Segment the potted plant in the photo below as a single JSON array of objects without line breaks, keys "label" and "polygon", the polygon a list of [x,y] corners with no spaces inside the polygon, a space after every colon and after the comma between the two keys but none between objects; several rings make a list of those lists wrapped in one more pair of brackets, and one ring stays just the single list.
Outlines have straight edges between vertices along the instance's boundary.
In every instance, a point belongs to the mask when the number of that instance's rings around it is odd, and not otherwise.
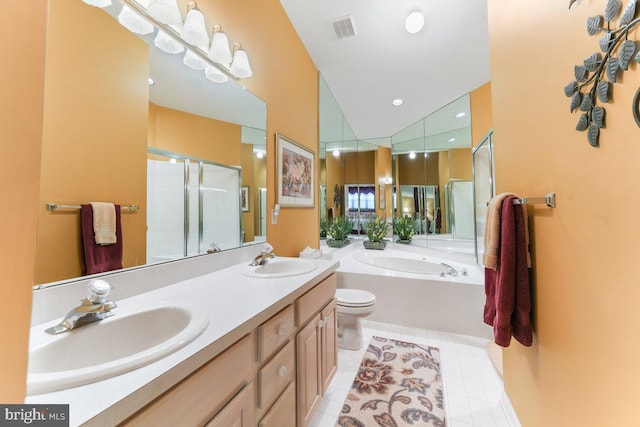
[{"label": "potted plant", "polygon": [[327,232],[328,226],[326,216],[322,215],[320,219],[320,238],[323,239],[327,237]]},{"label": "potted plant", "polygon": [[353,219],[346,216],[341,216],[334,219],[328,227],[327,232],[327,244],[328,246],[337,248],[342,247],[349,243],[348,237],[351,233],[354,223]]},{"label": "potted plant", "polygon": [[395,233],[398,237],[397,242],[406,244],[410,243],[415,232],[415,221],[412,217],[408,216],[397,218],[394,219],[394,223]]},{"label": "potted plant", "polygon": [[387,244],[382,240],[390,232],[390,226],[383,217],[369,217],[364,224],[364,230],[369,240],[363,242],[366,249],[374,249],[383,250]]}]

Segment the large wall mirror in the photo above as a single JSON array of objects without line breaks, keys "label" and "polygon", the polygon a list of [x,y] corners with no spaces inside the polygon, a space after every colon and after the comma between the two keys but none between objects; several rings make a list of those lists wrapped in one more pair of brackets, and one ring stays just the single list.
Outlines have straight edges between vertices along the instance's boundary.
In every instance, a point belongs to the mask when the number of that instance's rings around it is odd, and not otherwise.
[{"label": "large wall mirror", "polygon": [[414,234],[411,244],[460,253],[475,254],[475,226],[473,196],[471,112],[469,95],[465,95],[392,136],[394,179],[394,217],[410,217],[414,219]]},{"label": "large wall mirror", "polygon": [[[79,0],[49,0],[46,58],[41,181],[35,271],[36,285],[75,278],[83,274],[79,210],[72,208],[49,210],[47,204],[74,206],[96,201],[139,206],[137,211],[123,211],[121,215],[124,268],[237,247],[266,239],[266,184],[266,104],[236,82],[214,83],[205,78],[204,72],[192,70],[183,64],[184,53],[171,55],[154,47],[157,30],[143,36],[132,34],[116,20],[123,6],[118,0],[105,9],[90,6]],[[160,250],[163,240],[176,240],[181,243]],[[175,189],[179,189],[175,198],[167,196]],[[193,217],[190,208],[200,215]]]},{"label": "large wall mirror", "polygon": [[362,221],[371,216],[385,217],[390,224],[395,219],[408,216],[414,219],[415,233],[410,244],[458,253],[475,254],[475,233],[473,199],[471,114],[469,95],[464,96],[390,137],[362,140],[356,138],[326,82],[320,77],[320,142],[321,164],[320,208],[321,237],[325,236],[324,231],[333,218],[345,215],[355,219],[353,235],[362,233]]}]

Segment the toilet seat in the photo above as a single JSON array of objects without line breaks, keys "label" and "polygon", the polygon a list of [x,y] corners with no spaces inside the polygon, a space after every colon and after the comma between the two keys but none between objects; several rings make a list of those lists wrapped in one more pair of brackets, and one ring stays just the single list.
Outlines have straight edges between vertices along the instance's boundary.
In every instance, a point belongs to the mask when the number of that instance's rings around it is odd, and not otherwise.
[{"label": "toilet seat", "polygon": [[367,291],[356,289],[347,289],[341,288],[336,290],[337,306],[356,308],[363,307],[369,307],[375,304],[376,298],[374,294]]}]

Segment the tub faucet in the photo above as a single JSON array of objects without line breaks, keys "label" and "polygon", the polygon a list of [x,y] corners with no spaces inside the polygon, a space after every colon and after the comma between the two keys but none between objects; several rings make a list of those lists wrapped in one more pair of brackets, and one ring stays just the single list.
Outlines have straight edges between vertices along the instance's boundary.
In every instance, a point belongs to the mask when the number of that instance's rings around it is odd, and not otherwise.
[{"label": "tub faucet", "polygon": [[441,272],[440,276],[444,278],[447,274],[453,276],[458,276],[458,272],[455,268],[448,264],[443,262],[439,263],[444,267],[445,267],[446,271]]},{"label": "tub faucet", "polygon": [[47,329],[46,332],[54,335],[67,332],[80,326],[102,320],[115,314],[112,310],[117,307],[116,303],[110,301],[106,301],[106,297],[110,292],[112,288],[108,282],[100,279],[89,281],[88,288],[88,295],[79,306],[69,311],[65,317],[59,324]]},{"label": "tub faucet", "polygon": [[265,242],[262,252],[257,256],[254,259],[248,266],[260,266],[265,264],[270,258],[274,258],[276,256],[273,252],[273,247],[269,244]]}]

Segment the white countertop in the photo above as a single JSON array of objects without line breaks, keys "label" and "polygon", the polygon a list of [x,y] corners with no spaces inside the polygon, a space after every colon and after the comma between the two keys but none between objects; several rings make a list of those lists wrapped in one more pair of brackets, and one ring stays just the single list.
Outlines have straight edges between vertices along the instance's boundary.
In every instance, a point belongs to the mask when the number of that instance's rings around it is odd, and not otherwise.
[{"label": "white countertop", "polygon": [[[255,327],[254,321],[275,305],[285,306],[338,268],[339,262],[329,259],[317,259],[318,268],[312,272],[302,275],[272,279],[246,277],[241,271],[247,268],[246,262],[124,299],[115,301],[123,309],[144,302],[183,301],[190,302],[209,316],[209,325],[201,335],[192,342],[176,352],[146,366],[105,380],[57,392],[28,396],[25,403],[44,404],[70,404],[70,425],[113,425],[185,377]],[[44,329],[58,323],[59,319],[40,324]]]}]

